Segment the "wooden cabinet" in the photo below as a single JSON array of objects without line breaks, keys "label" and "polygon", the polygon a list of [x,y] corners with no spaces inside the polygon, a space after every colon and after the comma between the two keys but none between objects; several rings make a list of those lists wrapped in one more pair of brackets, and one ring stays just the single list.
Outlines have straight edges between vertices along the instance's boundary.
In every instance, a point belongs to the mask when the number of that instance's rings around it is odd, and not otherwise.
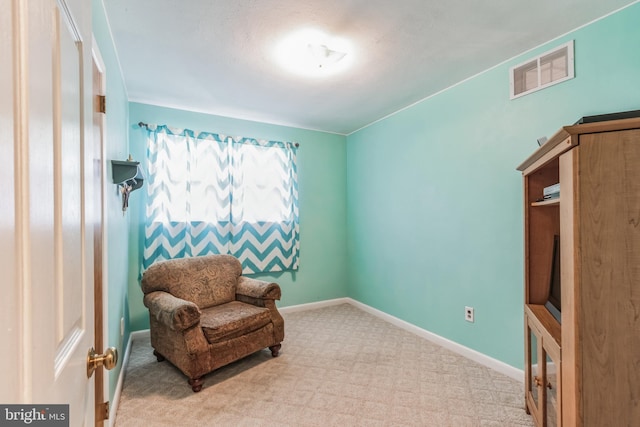
[{"label": "wooden cabinet", "polygon": [[[640,118],[566,126],[518,167],[524,178],[525,252],[525,397],[527,408],[539,426],[640,426]],[[555,236],[559,236],[561,307],[560,323],[545,306],[550,290]],[[560,182],[560,198],[541,202],[544,188]]]}]

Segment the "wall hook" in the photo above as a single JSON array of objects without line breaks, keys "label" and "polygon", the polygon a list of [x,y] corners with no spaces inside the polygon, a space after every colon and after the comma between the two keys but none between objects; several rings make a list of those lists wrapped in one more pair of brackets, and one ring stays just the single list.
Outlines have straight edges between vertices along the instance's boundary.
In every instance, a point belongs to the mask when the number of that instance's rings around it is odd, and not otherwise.
[{"label": "wall hook", "polygon": [[111,160],[112,168],[112,173],[113,183],[118,185],[122,196],[122,210],[124,215],[128,207],[129,196],[131,192],[142,187],[144,182],[144,175],[138,161],[133,161],[131,155],[129,155],[129,159],[126,161]]}]

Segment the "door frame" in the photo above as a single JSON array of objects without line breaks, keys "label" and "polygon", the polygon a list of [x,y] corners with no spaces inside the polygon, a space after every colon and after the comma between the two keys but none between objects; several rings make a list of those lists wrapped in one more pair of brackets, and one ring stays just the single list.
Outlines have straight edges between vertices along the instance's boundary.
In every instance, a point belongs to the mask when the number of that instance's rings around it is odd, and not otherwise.
[{"label": "door frame", "polygon": [[[94,36],[92,34],[92,44],[91,48],[92,58],[92,128],[93,144],[95,156],[94,165],[93,187],[96,191],[93,200],[96,211],[94,230],[94,311],[95,333],[95,352],[101,355],[108,346],[109,329],[108,317],[105,322],[105,313],[108,313],[108,279],[107,258],[106,208],[105,197],[106,175],[105,161],[106,157],[106,119],[105,114],[99,111],[99,105],[98,96],[106,96],[106,68]],[[100,427],[104,425],[103,403],[109,400],[109,381],[104,369],[97,369],[95,373],[95,399],[96,427]]]}]

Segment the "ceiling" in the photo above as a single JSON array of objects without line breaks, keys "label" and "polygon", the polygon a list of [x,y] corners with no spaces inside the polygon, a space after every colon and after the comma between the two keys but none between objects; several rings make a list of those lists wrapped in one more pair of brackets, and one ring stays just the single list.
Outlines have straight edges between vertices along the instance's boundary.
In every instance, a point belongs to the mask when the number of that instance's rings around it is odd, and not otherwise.
[{"label": "ceiling", "polygon": [[[103,0],[110,25],[130,101],[172,107],[230,117],[343,134],[348,134],[452,85],[633,2],[623,0],[330,0]],[[284,70],[274,59],[274,48],[287,34],[304,28],[312,28],[349,41],[352,47],[343,60],[349,68],[321,77],[300,76]]]}]

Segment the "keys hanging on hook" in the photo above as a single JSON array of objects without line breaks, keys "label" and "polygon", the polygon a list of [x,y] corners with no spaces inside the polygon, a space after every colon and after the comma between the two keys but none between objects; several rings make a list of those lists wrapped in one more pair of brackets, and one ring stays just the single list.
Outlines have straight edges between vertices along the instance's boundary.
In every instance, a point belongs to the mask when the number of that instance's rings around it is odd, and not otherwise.
[{"label": "keys hanging on hook", "polygon": [[123,183],[122,185],[121,183],[122,203],[122,207],[123,217],[128,207],[128,205],[129,195],[133,188],[133,186],[128,184],[129,183]]}]

